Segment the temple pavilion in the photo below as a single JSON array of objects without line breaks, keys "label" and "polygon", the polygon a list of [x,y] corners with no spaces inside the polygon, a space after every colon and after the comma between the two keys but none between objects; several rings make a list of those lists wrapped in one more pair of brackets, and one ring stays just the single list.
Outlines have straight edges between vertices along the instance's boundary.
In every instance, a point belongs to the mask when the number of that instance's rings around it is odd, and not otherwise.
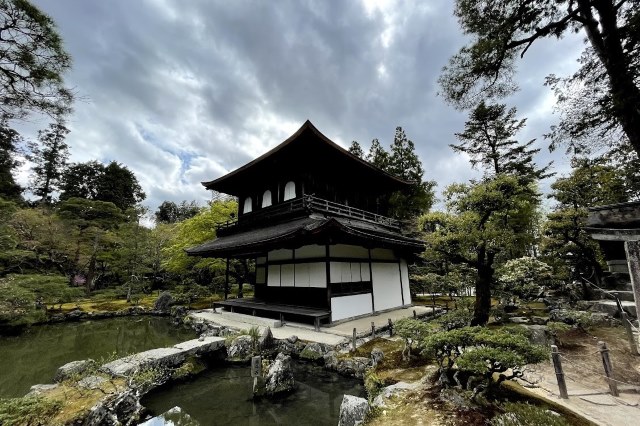
[{"label": "temple pavilion", "polygon": [[236,218],[217,227],[217,238],[187,251],[188,255],[232,259],[251,259],[255,265],[254,298],[230,299],[215,303],[217,307],[247,314],[285,317],[289,320],[313,320],[316,326],[408,306],[412,303],[409,284],[408,264],[415,255],[424,250],[424,242],[402,235],[399,221],[388,216],[390,194],[407,190],[411,183],[393,176],[352,154],[327,138],[307,120],[293,135],[265,154],[243,166],[217,179],[203,183],[205,188],[238,197],[238,212]]}]

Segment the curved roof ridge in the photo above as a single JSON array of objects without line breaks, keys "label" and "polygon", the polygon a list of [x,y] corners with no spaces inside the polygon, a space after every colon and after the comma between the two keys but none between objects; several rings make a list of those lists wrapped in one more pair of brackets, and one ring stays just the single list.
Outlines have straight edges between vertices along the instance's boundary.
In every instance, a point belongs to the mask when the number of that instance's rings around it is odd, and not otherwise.
[{"label": "curved roof ridge", "polygon": [[261,162],[289,145],[294,141],[307,129],[311,131],[321,140],[344,155],[349,157],[374,171],[382,174],[398,183],[405,185],[410,185],[411,183],[400,178],[388,172],[353,154],[332,141],[315,127],[308,118],[298,130],[284,141],[265,153],[255,159],[244,165],[222,176],[210,181],[204,181],[200,183],[208,189],[217,183],[232,177],[244,171]]}]

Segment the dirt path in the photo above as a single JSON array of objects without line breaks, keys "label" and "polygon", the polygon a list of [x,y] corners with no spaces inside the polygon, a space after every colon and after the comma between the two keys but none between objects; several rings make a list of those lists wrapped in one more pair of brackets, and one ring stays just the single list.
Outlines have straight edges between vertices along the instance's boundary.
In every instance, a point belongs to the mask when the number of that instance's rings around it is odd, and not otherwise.
[{"label": "dirt path", "polygon": [[[621,328],[607,328],[593,331],[589,333],[581,332],[564,336],[560,349],[561,357],[569,398],[565,399],[560,398],[555,372],[551,361],[531,368],[527,377],[537,383],[537,387],[527,389],[534,393],[571,410],[599,425],[610,425],[615,426],[640,424],[640,357],[631,355],[629,351]],[[619,397],[612,397],[604,372],[601,355],[598,350],[598,344],[600,340],[608,342],[616,382],[620,393]]]}]

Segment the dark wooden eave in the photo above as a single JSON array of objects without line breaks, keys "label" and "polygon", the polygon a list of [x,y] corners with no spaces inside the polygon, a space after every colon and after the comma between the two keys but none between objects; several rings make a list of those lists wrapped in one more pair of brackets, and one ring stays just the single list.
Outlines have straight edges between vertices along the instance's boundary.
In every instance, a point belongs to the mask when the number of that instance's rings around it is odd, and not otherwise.
[{"label": "dark wooden eave", "polygon": [[[205,188],[232,195],[239,196],[248,188],[253,188],[256,181],[262,181],[265,175],[283,171],[282,167],[292,168],[297,165],[303,168],[323,160],[327,162],[325,168],[329,174],[345,173],[348,178],[356,178],[371,185],[379,187],[381,191],[388,191],[405,190],[412,183],[403,180],[384,171],[364,160],[352,154],[332,141],[320,132],[308,119],[294,134],[277,146],[261,156],[241,167],[223,176],[211,181],[202,182]],[[340,167],[336,167],[337,163],[341,163]]]},{"label": "dark wooden eave", "polygon": [[220,237],[196,247],[191,248],[186,251],[188,255],[208,257],[250,257],[263,254],[270,250],[282,248],[295,248],[309,244],[354,244],[372,248],[376,247],[387,248],[406,253],[418,253],[424,251],[424,244],[421,240],[412,239],[373,224],[344,218],[331,218],[310,216],[270,226]]}]

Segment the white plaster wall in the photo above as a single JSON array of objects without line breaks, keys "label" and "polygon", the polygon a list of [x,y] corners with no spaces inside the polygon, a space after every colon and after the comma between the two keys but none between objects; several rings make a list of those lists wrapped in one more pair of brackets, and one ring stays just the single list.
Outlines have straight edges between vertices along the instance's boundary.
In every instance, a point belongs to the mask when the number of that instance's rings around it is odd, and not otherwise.
[{"label": "white plaster wall", "polygon": [[278,249],[280,250],[275,250],[268,253],[268,260],[270,261],[285,260],[289,260],[293,259],[293,250],[287,249]]},{"label": "white plaster wall", "polygon": [[400,280],[400,271],[397,263],[374,263],[372,265],[372,282],[376,311],[398,307],[402,305],[402,300]]},{"label": "white plaster wall", "polygon": [[326,246],[322,245],[310,245],[306,246],[303,246],[295,250],[295,259],[318,258],[324,258],[326,255]]},{"label": "white plaster wall", "polygon": [[358,294],[360,295],[355,295],[339,297],[331,297],[331,315],[332,321],[335,321],[360,315],[368,314],[372,312],[371,295],[369,294]]},{"label": "white plaster wall", "polygon": [[282,264],[281,267],[280,277],[281,281],[281,287],[294,287],[294,264]]},{"label": "white plaster wall", "polygon": [[309,287],[310,283],[309,264],[295,264],[295,287]]},{"label": "white plaster wall", "polygon": [[411,298],[409,282],[408,266],[405,259],[401,259],[400,264],[402,281],[402,285],[404,300],[404,304],[407,305],[412,303]]},{"label": "white plaster wall", "polygon": [[331,283],[370,281],[369,265],[368,262],[331,262],[330,265]]},{"label": "white plaster wall", "polygon": [[266,263],[266,256],[261,256],[256,258],[256,264],[262,264]]},{"label": "white plaster wall", "polygon": [[267,284],[269,286],[280,286],[280,265],[269,265],[268,269]]},{"label": "white plaster wall", "polygon": [[326,288],[327,286],[326,267],[326,263],[319,263],[309,263],[309,286],[319,288]]},{"label": "white plaster wall", "polygon": [[365,248],[360,246],[340,244],[335,245],[330,245],[330,257],[342,257],[359,258],[368,259],[368,250]]},{"label": "white plaster wall", "polygon": [[372,259],[377,260],[396,260],[396,257],[392,250],[389,249],[375,248],[371,250],[371,255]]}]

